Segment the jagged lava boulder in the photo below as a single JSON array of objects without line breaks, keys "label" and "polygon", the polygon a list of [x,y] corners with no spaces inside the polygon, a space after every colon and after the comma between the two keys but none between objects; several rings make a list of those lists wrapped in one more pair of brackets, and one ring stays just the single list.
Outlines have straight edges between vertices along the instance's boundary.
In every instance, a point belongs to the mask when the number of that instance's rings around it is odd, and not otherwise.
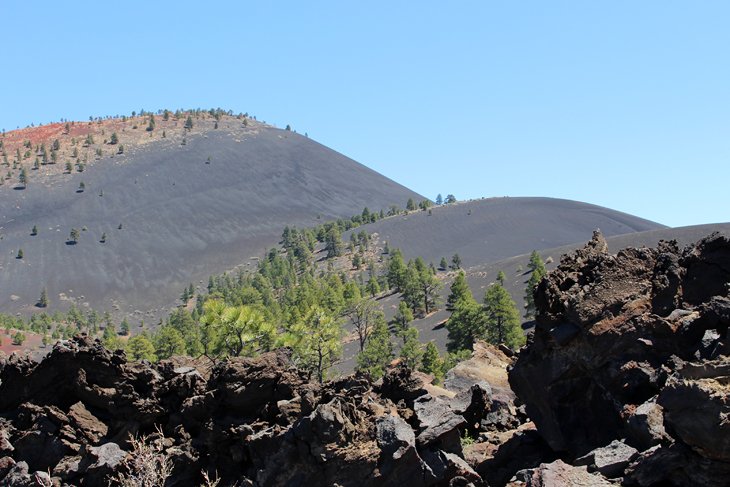
[{"label": "jagged lava boulder", "polygon": [[[618,439],[643,453],[626,470],[632,472],[623,481],[643,485],[662,482],[679,485],[687,478],[690,484],[727,485],[722,475],[730,464],[730,386],[728,348],[730,261],[730,242],[727,237],[716,233],[680,251],[676,242],[660,242],[657,248],[628,248],[612,256],[598,231],[585,247],[563,257],[559,266],[542,280],[535,292],[536,328],[530,343],[523,349],[508,376],[512,387],[550,447],[568,459],[583,456]],[[708,475],[691,478],[696,465],[703,465]],[[646,469],[639,466],[646,459]]]}]

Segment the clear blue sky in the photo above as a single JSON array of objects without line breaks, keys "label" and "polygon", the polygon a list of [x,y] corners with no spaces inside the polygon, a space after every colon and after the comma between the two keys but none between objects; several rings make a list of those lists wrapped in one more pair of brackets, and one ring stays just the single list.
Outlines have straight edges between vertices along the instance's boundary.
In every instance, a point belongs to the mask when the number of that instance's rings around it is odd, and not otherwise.
[{"label": "clear blue sky", "polygon": [[433,199],[437,193],[454,193],[459,199],[506,195],[543,195],[581,200],[618,209],[673,226],[730,220],[730,28],[730,1],[630,1],[318,2],[184,2],[129,1],[120,3],[3,0],[0,11],[4,20],[0,35],[3,74],[0,78],[0,129],[67,119],[85,120],[91,115],[129,114],[132,110],[187,107],[220,107],[248,113],[282,127],[286,124]]}]

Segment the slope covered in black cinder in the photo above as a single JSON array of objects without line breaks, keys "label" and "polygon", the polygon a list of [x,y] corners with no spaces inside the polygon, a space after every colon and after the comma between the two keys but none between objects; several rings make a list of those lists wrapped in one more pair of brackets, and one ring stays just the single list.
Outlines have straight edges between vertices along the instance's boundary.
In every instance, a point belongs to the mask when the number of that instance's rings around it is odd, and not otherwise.
[{"label": "slope covered in black cinder", "polygon": [[[312,226],[330,219],[359,214],[365,206],[375,211],[393,204],[404,207],[408,198],[423,199],[423,197],[352,160],[312,140],[292,132],[259,126],[254,130],[210,130],[201,135],[188,136],[187,141],[164,139],[90,165],[85,172],[41,178],[32,173],[27,189],[19,190],[7,184],[0,188],[0,310],[7,313],[39,311],[34,306],[43,288],[47,288],[51,310],[68,308],[71,302],[122,315],[134,313],[140,318],[156,319],[175,303],[183,288],[192,283],[201,290],[210,275],[229,270],[242,263],[251,266],[264,249],[276,244],[285,225]],[[80,230],[79,242],[73,246],[67,243],[72,227]],[[29,235],[34,224],[38,229],[38,236]],[[22,247],[25,258],[15,258]],[[86,189],[77,192],[82,180]],[[106,243],[99,242],[105,232]]]},{"label": "slope covered in black cinder", "polygon": [[427,262],[432,262],[437,265],[442,257],[450,259],[453,254],[458,253],[464,267],[495,261],[535,250],[551,248],[582,241],[599,227],[605,236],[610,236],[659,229],[665,227],[654,222],[607,208],[576,201],[541,197],[501,197],[482,199],[435,207],[428,211],[420,211],[379,221],[363,228],[370,233],[377,233],[380,240],[388,242],[391,248],[400,248],[407,259],[420,256]]}]

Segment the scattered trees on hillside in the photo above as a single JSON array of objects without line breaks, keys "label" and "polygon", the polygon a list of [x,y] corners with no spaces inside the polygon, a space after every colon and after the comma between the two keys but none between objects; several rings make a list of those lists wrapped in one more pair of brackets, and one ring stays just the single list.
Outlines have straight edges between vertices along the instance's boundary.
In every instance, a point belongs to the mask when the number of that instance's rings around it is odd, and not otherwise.
[{"label": "scattered trees on hillside", "polygon": [[440,281],[436,278],[434,270],[426,265],[420,257],[405,264],[400,249],[391,250],[387,271],[387,278],[389,286],[403,293],[403,299],[415,313],[422,310],[426,315],[436,309],[438,292],[441,287]]},{"label": "scattered trees on hillside", "polygon": [[[282,237],[283,250],[273,249],[259,261],[256,272],[210,276],[207,295],[190,286],[184,290],[183,300],[188,306],[180,306],[153,332],[130,337],[126,343],[120,339],[109,317],[104,332],[104,344],[111,348],[126,347],[130,357],[139,360],[159,360],[178,354],[207,357],[215,362],[226,356],[251,356],[281,346],[291,346],[293,361],[319,380],[325,380],[329,369],[341,358],[344,316],[352,319],[360,350],[357,360],[358,369],[374,378],[380,377],[396,354],[407,367],[429,371],[438,377],[446,366],[454,363],[454,355],[441,358],[433,344],[424,347],[419,343],[417,330],[410,324],[416,315],[425,315],[436,309],[440,282],[436,277],[436,269],[419,258],[405,262],[399,249],[392,249],[382,266],[369,259],[365,263],[369,273],[352,271],[341,263],[346,259],[317,263],[313,257],[318,241],[323,245],[331,259],[344,252],[341,241],[342,232],[379,217],[379,213],[365,209],[353,218],[324,223],[313,229],[285,228]],[[382,311],[371,297],[390,286],[403,294],[395,318],[392,336]],[[83,325],[89,332],[102,326],[101,318],[88,319],[76,310],[69,326],[43,329],[57,337],[67,337]],[[368,232],[353,233],[352,250],[363,257],[372,246]],[[77,243],[80,234],[78,230],[72,229],[69,243]],[[123,334],[127,329],[123,322],[120,330]],[[399,348],[394,351],[394,340]]]}]

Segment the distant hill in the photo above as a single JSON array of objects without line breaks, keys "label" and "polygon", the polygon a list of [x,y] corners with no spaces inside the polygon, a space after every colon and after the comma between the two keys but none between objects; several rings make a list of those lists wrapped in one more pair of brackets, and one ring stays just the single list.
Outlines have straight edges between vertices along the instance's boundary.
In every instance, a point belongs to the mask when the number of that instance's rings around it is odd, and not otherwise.
[{"label": "distant hill", "polygon": [[535,250],[551,248],[584,240],[589,237],[594,229],[599,228],[607,236],[666,228],[662,225],[634,216],[606,208],[585,203],[561,199],[534,197],[503,197],[477,200],[435,207],[428,211],[420,211],[379,221],[362,227],[368,232],[378,234],[379,240],[387,242],[391,248],[400,248],[406,258],[420,257],[437,265],[443,256],[449,260],[454,253],[458,253],[464,267],[495,261]]},{"label": "distant hill", "polygon": [[[248,118],[197,116],[190,131],[184,129],[185,117],[164,121],[157,115],[154,131],[145,131],[148,117],[72,124],[67,132],[65,124],[6,133],[4,148],[13,166],[16,150],[21,153],[21,162],[0,190],[0,310],[7,313],[40,311],[34,306],[45,286],[49,296],[49,311],[68,308],[71,303],[117,314],[134,315],[147,321],[163,315],[189,283],[202,290],[209,275],[221,273],[243,263],[254,264],[253,258],[277,243],[285,225],[312,226],[330,219],[359,214],[365,206],[376,211],[394,204],[403,208],[410,197],[421,201],[423,197],[348,158],[304,136],[267,126]],[[48,163],[32,169],[43,144],[49,154],[56,138],[61,138],[55,164]],[[15,181],[23,167],[29,182],[25,189]],[[79,231],[78,244],[67,243],[73,228]],[[94,143],[85,148],[84,140],[93,129]],[[118,143],[110,146],[111,133],[117,133]],[[72,173],[64,174],[67,161],[72,161]],[[17,258],[19,249],[23,249],[23,259]],[[39,233],[30,235],[34,225]]]}]

